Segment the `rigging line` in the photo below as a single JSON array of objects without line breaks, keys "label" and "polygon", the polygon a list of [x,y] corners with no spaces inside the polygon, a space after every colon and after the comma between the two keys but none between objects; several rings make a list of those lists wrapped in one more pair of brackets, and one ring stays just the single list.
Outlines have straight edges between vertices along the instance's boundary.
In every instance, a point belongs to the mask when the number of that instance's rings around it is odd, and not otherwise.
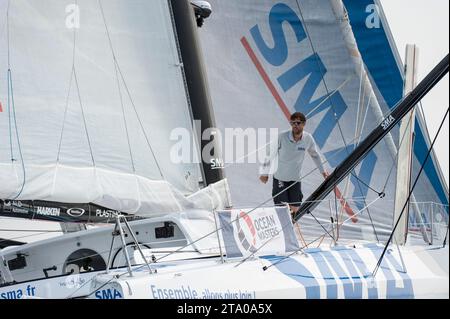
[{"label": "rigging line", "polygon": [[132,153],[130,140],[127,122],[126,119],[123,100],[123,96],[121,90],[119,77],[118,72],[118,64],[112,44],[112,41],[110,37],[109,29],[106,23],[106,20],[104,14],[103,8],[99,0],[99,4],[106,32],[108,39],[109,44],[113,59],[115,74],[118,91],[121,107],[122,113],[125,129],[128,146],[128,149],[133,173],[137,173],[136,172],[133,155]]},{"label": "rigging line", "polygon": [[[335,240],[335,238],[330,234],[328,230],[327,231],[321,222],[320,224],[320,222],[310,211],[309,213],[314,219],[321,227],[333,240],[334,242]],[[332,230],[334,227],[334,225],[332,225]],[[325,236],[325,233],[324,234]]]},{"label": "rigging line", "polygon": [[337,194],[334,192],[333,191],[334,196],[335,212],[335,216],[337,225],[336,234],[336,242],[339,238],[339,219],[338,206],[337,202],[338,202],[337,198]]},{"label": "rigging line", "polygon": [[[105,16],[101,0],[98,0],[98,2],[102,17],[107,35],[112,55],[115,62],[116,69],[119,73],[130,101],[139,123],[141,129],[143,133],[156,165],[162,178],[165,179],[164,175],[157,159],[154,151],[152,147],[148,136],[145,130],[142,122],[131,95],[130,91],[123,75],[119,64],[118,63],[115,53],[110,35],[109,29],[107,25]],[[134,168],[134,163],[133,166]]]},{"label": "rigging line", "polygon": [[306,248],[309,248],[307,247],[320,239],[325,235],[323,234],[321,235],[320,235],[316,238],[307,244],[305,243],[306,244],[298,249],[299,250],[294,251],[287,255],[282,257],[281,259],[272,264],[268,266],[264,266],[262,269],[265,271],[274,266],[287,259],[297,253],[300,252],[304,253],[306,256],[306,253],[302,251]]},{"label": "rigging line", "polygon": [[10,153],[11,161],[14,161],[14,159],[12,141],[12,132],[11,117],[10,96],[10,72],[11,74],[10,65],[10,42],[9,21],[9,16],[10,0],[8,0],[7,8],[6,13],[6,24],[7,46],[7,62],[8,66],[7,77],[7,90],[8,94],[7,98],[8,110],[9,134],[10,146]]},{"label": "rigging line", "polygon": [[10,93],[10,69],[8,69],[7,74],[7,102],[8,112],[9,132],[10,150],[10,154],[11,162],[15,161],[14,160],[13,150],[12,137],[12,131],[11,116],[11,112]]},{"label": "rigging line", "polygon": [[[304,23],[304,29],[311,46],[311,48],[316,57],[316,62],[319,70],[321,74],[321,79],[327,93],[328,96],[329,94],[329,90],[325,80],[325,73],[324,73],[318,60],[318,54],[316,50],[312,41],[312,39],[308,30],[307,24],[305,20],[298,0],[296,0],[297,5],[300,15],[300,16]],[[343,133],[339,120],[337,117],[334,105],[332,101],[330,99],[330,105],[332,109],[335,120],[343,142],[348,155],[350,154],[348,148],[348,146]],[[361,194],[362,194],[362,189],[360,185],[359,181],[357,181],[358,186]],[[361,66],[361,73],[362,71],[362,64]],[[342,195],[342,199],[344,199],[345,201],[345,199]],[[354,169],[351,170],[354,171]]]},{"label": "rigging line", "polygon": [[[359,136],[355,144],[355,148],[357,147],[361,140],[364,128],[364,125],[366,120],[369,107],[372,96],[369,91],[369,96],[368,101],[362,123],[361,124],[359,134],[357,134],[358,130],[358,126],[356,127],[355,132],[355,137]],[[357,179],[358,183],[357,182],[358,189],[361,195],[363,195],[362,188],[360,182],[361,182],[367,187],[375,192],[379,197],[383,193],[384,198],[384,192],[379,192],[375,190],[371,187],[365,183],[358,177],[354,173],[354,168],[350,173]],[[377,232],[369,209],[365,198],[363,198],[363,203],[367,209],[367,213],[369,217],[373,231],[378,243],[379,241]],[[366,91],[366,86],[364,86],[361,104],[358,103],[358,117],[357,126],[359,122],[360,107],[363,105],[364,98]],[[360,66],[361,71],[360,84],[362,84],[364,67],[362,60]],[[350,180],[350,176],[348,180]]]},{"label": "rigging line", "polygon": [[[354,138],[355,140],[359,136],[359,141],[362,136],[362,126],[360,126],[361,107],[363,104],[365,93],[365,85],[364,88],[364,93],[362,93],[363,89],[363,67],[361,63],[360,72],[359,86],[358,97],[357,111]],[[347,197],[349,190],[349,184],[351,180],[352,179],[349,175],[346,179],[345,187],[343,192],[343,196],[341,197]],[[360,194],[363,194],[362,191],[361,187],[359,187]],[[344,205],[341,205],[341,211],[344,210]]]},{"label": "rigging line", "polygon": [[442,248],[445,248],[448,236],[449,231],[450,219],[447,222],[447,227],[446,234],[443,241]]},{"label": "rigging line", "polygon": [[[376,197],[371,203],[368,204],[356,213],[355,214],[355,215],[344,220],[340,225],[341,226],[345,223],[352,219],[353,217],[358,215],[360,214],[370,206],[380,199],[384,197],[381,196]],[[378,238],[377,236],[377,240],[378,242]]]},{"label": "rigging line", "polygon": [[8,65],[7,78],[8,104],[8,116],[9,126],[10,148],[11,162],[15,161],[13,152],[12,139],[11,111],[12,108],[14,120],[14,124],[16,136],[23,173],[22,183],[21,188],[16,196],[11,200],[17,199],[23,191],[25,185],[26,179],[26,171],[22,151],[18,129],[17,122],[15,107],[12,76],[10,58],[10,38],[9,19],[9,15],[10,1],[8,0],[7,13],[6,12],[7,42],[7,61]]},{"label": "rigging line", "polygon": [[[361,132],[360,132],[358,141],[356,142],[355,146],[356,148],[359,144],[362,138],[364,125],[366,121],[370,103],[372,98],[372,94],[369,94],[368,102],[367,103],[365,113],[363,118],[363,122],[361,126]],[[368,216],[370,220],[373,231],[377,240],[377,242],[379,242],[379,238],[369,209],[367,209]],[[361,188],[359,182],[358,185],[360,190],[360,194],[362,194]],[[386,184],[381,193],[385,194],[384,193],[384,191],[386,186]],[[367,204],[364,198],[364,204],[367,205]],[[377,192],[375,192],[379,195],[381,194]],[[389,174],[387,180],[388,181],[389,179]]]},{"label": "rigging line", "polygon": [[[312,41],[312,39],[308,30],[307,24],[305,20],[298,0],[296,1],[300,16],[304,23],[304,29],[311,46],[311,48],[316,57],[316,61],[318,69],[321,74],[321,79],[328,96],[330,93],[328,87],[325,80],[325,74],[322,69],[318,60],[318,54],[316,50]],[[347,148],[347,144],[345,140],[339,120],[337,118],[334,105],[332,101],[330,99],[330,105],[333,111],[333,114],[335,118],[336,123],[337,123],[340,134],[344,144],[345,148]]]},{"label": "rigging line", "polygon": [[67,114],[69,103],[69,99],[72,83],[74,68],[74,66],[72,65],[69,83],[69,86],[66,98],[65,107],[64,113],[62,126],[60,136],[58,147],[57,157],[56,161],[58,164],[60,159],[60,155],[62,144],[63,134],[65,126]]},{"label": "rigging line", "polygon": [[[335,88],[329,95],[327,91],[327,96],[316,106],[310,111],[305,115],[308,118],[310,114],[311,114],[316,110],[324,103],[329,100],[332,96],[347,84],[355,75],[356,74],[351,74],[353,75],[349,75],[337,88]],[[331,100],[330,103],[331,105]]]},{"label": "rigging line", "polygon": [[[190,96],[188,87],[188,83],[183,62],[180,45],[179,39],[178,35],[176,31],[176,24],[171,1],[167,1],[168,4],[172,27],[172,33],[174,37],[175,41],[175,45],[177,52],[177,56],[178,60],[176,61],[175,66],[180,68],[180,72],[183,80],[184,91],[188,106],[187,119],[194,119],[192,111],[193,109]],[[195,122],[193,122],[192,128],[195,132]]]},{"label": "rigging line", "polygon": [[443,118],[435,136],[431,145],[416,177],[413,185],[410,190],[407,198],[405,202],[394,226],[388,239],[381,255],[373,272],[372,276],[375,277],[376,274],[381,264],[387,249],[399,224],[406,207],[409,203],[409,200],[418,181],[421,174],[430,155],[433,148],[435,142],[440,132],[449,112],[450,108],[449,106]]},{"label": "rigging line", "polygon": [[145,130],[141,119],[138,113],[130,92],[123,75],[121,69],[119,65],[116,66],[118,66],[118,70],[121,77],[123,83],[127,92],[127,94],[133,107],[133,109],[135,113],[142,131],[146,140],[148,146],[151,152],[153,158],[157,167],[162,178],[165,179],[164,175],[157,159],[154,151],[150,143],[150,141],[146,131]]},{"label": "rigging line", "polygon": [[9,74],[10,83],[9,84],[11,93],[11,97],[12,107],[14,119],[14,124],[17,142],[21,163],[23,174],[21,189],[15,197],[11,198],[11,200],[15,200],[16,199],[22,194],[26,181],[26,170],[20,141],[19,132],[17,124],[16,111],[14,99],[13,84],[12,75],[10,70],[8,70]]},{"label": "rigging line", "polygon": [[3,21],[4,22],[1,27],[0,30],[0,38],[2,37],[5,32],[6,35],[6,22],[7,24],[6,15],[5,18]]},{"label": "rigging line", "polygon": [[[361,107],[363,104],[366,91],[366,87],[365,84],[363,90],[364,92],[361,97],[361,91],[358,100],[357,126],[355,129],[355,140],[358,135],[359,137],[354,146],[357,147],[361,140],[363,132],[364,126],[366,120],[369,107],[372,96],[369,91],[369,96],[368,101],[361,125],[359,126],[360,114]],[[377,191],[366,183],[355,174],[354,175],[354,170],[350,173],[354,177],[360,182],[364,184],[367,188],[373,191],[379,195],[384,192],[379,192]],[[363,81],[363,74],[364,66],[361,60],[360,67],[360,90],[362,90],[361,86]],[[372,225],[374,233],[378,240],[377,232],[374,225]],[[358,182],[358,187],[361,195],[363,194],[362,189],[360,184]],[[372,222],[372,218],[369,209],[366,210],[368,214],[371,222]],[[364,199],[364,205],[368,205]],[[358,125],[360,128],[358,130]],[[359,130],[359,135],[358,133]]]},{"label": "rigging line", "polygon": [[380,192],[376,190],[366,183],[364,181],[354,174],[354,172],[349,173],[355,178],[358,180],[365,186],[371,190],[379,195],[383,193],[384,192]]},{"label": "rigging line", "polygon": [[92,162],[94,167],[96,166],[92,149],[90,138],[87,126],[86,118],[84,113],[84,109],[82,103],[81,97],[80,90],[77,77],[75,68],[74,67],[73,71],[75,83],[77,90],[78,97],[79,99],[79,103],[82,114],[84,126],[85,131],[87,139],[91,157]]},{"label": "rigging line", "polygon": [[8,69],[10,69],[10,39],[9,22],[9,16],[10,4],[10,0],[8,0],[7,8],[6,13],[6,24],[7,42],[7,53]]},{"label": "rigging line", "polygon": [[128,127],[126,119],[124,107],[123,98],[120,86],[120,84],[117,67],[117,62],[115,58],[113,56],[114,62],[114,66],[115,70],[116,80],[118,88],[118,91],[120,99],[122,114],[125,128],[128,146],[129,153],[132,167],[133,173],[137,173],[136,172],[131,146],[129,134]]},{"label": "rigging line", "polygon": [[[62,126],[58,148],[57,159],[57,163],[59,163],[60,157],[60,153],[62,145],[63,134],[65,127],[67,113],[69,104],[69,100],[72,83],[73,75],[75,68],[75,59],[76,37],[76,29],[74,26],[73,31],[73,38],[72,59],[72,65],[70,74],[69,85],[65,103],[65,107]],[[78,3],[78,0],[76,0],[75,5],[79,4]]]}]

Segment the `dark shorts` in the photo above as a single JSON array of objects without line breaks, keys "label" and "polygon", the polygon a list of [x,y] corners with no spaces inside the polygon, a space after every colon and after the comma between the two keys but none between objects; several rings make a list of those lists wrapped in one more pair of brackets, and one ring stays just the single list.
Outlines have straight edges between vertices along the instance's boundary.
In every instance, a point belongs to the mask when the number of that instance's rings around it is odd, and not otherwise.
[{"label": "dark shorts", "polygon": [[[301,191],[301,182],[297,182],[291,181],[288,182],[280,181],[273,177],[273,183],[272,196],[274,196],[274,205],[284,205],[281,203],[291,203],[295,206],[300,206],[301,200],[302,202],[303,195]],[[282,193],[275,197],[276,194],[281,193]],[[291,185],[295,183],[292,187]],[[286,189],[286,191],[282,191]]]}]

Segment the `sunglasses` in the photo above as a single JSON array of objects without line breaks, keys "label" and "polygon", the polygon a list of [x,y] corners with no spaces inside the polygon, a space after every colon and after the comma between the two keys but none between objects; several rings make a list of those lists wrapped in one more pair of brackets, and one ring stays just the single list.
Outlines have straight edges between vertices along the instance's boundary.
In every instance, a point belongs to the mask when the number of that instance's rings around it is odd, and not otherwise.
[{"label": "sunglasses", "polygon": [[305,124],[305,121],[290,121],[291,125],[298,125]]}]

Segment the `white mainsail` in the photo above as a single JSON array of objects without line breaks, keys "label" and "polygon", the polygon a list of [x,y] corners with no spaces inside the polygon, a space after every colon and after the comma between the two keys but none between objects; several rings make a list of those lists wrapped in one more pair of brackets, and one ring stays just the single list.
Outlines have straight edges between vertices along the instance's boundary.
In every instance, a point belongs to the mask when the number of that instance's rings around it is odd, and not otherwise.
[{"label": "white mainsail", "polygon": [[173,142],[170,138],[172,129],[180,127],[192,133],[192,122],[172,24],[167,1],[48,1],[2,1],[0,3],[0,13],[3,22],[0,37],[0,72],[8,82],[0,86],[0,100],[3,106],[0,116],[0,198],[20,200],[41,200],[70,203],[94,203],[111,209],[143,215],[177,210],[191,203],[184,196],[196,192],[201,175],[199,163],[175,163],[170,157]]}]

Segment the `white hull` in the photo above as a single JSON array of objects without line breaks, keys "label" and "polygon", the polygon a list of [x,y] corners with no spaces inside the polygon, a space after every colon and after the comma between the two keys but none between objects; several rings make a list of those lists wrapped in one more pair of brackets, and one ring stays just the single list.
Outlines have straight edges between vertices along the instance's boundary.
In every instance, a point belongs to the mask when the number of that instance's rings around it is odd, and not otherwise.
[{"label": "white hull", "polygon": [[[383,249],[382,245],[370,245],[358,248],[338,247],[331,249],[307,249],[305,254],[296,254],[285,259],[281,256],[267,256],[251,259],[239,265],[241,259],[231,260],[221,263],[221,258],[171,261],[151,264],[152,269],[157,269],[156,273],[149,274],[149,270],[145,264],[133,267],[133,276],[129,276],[126,268],[111,271],[107,274],[103,271],[32,281],[0,288],[0,299],[33,298],[63,298],[84,297],[102,299],[257,299],[265,298],[336,299],[449,298],[448,275],[448,248],[432,247],[400,247],[401,253],[407,272],[403,272],[401,259],[397,249],[389,250],[376,276],[372,278],[372,272]],[[121,274],[118,280],[112,277]],[[270,268],[263,270],[264,266]]]},{"label": "white hull", "polygon": [[[126,273],[118,279],[112,279],[112,274],[100,275],[94,279],[91,298],[136,298],[167,299],[171,298],[184,299],[241,299],[286,298],[315,299],[319,298],[334,299],[347,299],[422,298],[449,298],[448,280],[448,248],[436,250],[416,247],[401,248],[407,272],[403,272],[400,257],[395,251],[389,252],[376,276],[372,278],[372,272],[383,247],[370,244],[370,247],[323,250],[310,249],[305,255],[299,254],[287,258],[283,260],[283,256],[269,256],[248,261],[238,266],[239,261],[229,261],[222,264],[218,261],[207,261],[183,265],[156,265],[157,274],[149,274],[147,268],[143,267],[131,277]],[[428,263],[436,254],[447,255],[447,264],[435,267]],[[281,260],[282,261],[264,271],[263,266],[267,267]],[[445,272],[441,267],[447,267]]]}]

